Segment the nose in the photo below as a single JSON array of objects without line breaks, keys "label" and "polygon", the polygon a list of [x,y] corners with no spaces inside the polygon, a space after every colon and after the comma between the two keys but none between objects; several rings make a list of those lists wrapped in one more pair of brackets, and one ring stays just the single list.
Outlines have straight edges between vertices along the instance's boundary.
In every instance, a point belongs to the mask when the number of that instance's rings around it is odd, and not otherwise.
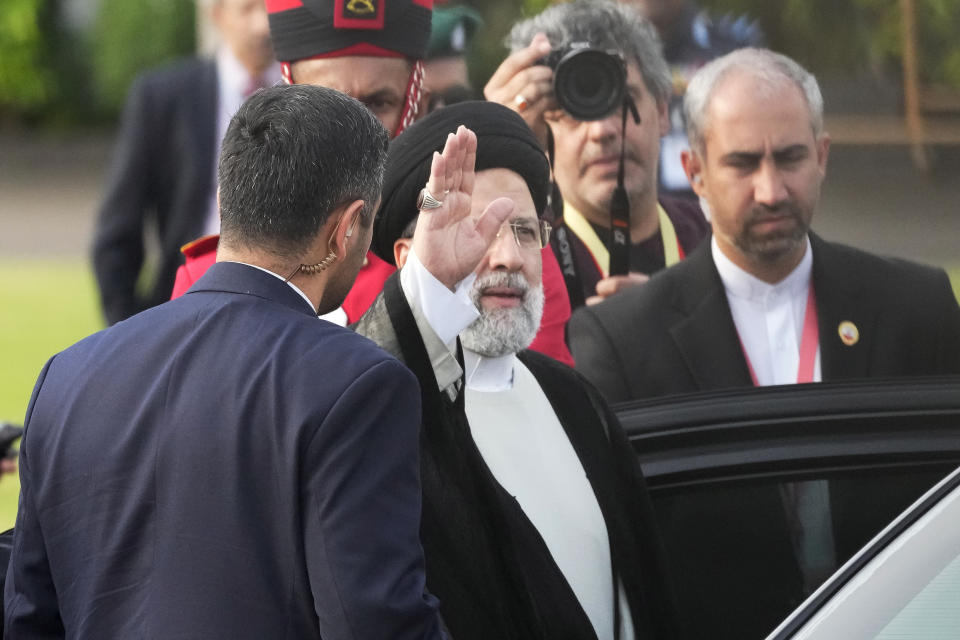
[{"label": "nose", "polygon": [[494,270],[519,271],[523,265],[523,257],[515,239],[511,228],[505,223],[501,228],[497,237],[489,248],[485,259],[489,269]]},{"label": "nose", "polygon": [[618,111],[616,113],[600,120],[590,121],[586,123],[588,130],[588,138],[594,141],[603,142],[620,135],[620,116]]},{"label": "nose", "polygon": [[766,160],[761,163],[754,180],[754,200],[758,203],[770,207],[774,207],[786,200],[788,195],[785,183],[781,172],[772,161]]}]

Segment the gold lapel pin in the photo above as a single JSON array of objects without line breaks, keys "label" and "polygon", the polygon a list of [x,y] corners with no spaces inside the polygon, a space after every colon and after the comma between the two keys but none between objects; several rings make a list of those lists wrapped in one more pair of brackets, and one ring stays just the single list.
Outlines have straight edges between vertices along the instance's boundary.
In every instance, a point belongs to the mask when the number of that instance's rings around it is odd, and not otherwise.
[{"label": "gold lapel pin", "polygon": [[854,346],[859,340],[859,331],[856,325],[850,321],[842,321],[838,327],[838,333],[841,340],[846,346]]}]

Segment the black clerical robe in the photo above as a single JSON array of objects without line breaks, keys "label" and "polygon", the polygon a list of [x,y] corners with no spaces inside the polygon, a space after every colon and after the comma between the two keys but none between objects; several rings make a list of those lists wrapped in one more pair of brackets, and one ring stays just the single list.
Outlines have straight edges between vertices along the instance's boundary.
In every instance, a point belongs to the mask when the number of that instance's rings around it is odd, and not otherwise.
[{"label": "black clerical robe", "polygon": [[[593,639],[597,637],[587,616],[533,524],[490,472],[473,440],[464,409],[463,390],[455,400],[440,391],[422,338],[396,275],[388,281],[383,292],[356,328],[406,363],[419,377],[423,404],[421,435],[421,479],[424,494],[421,536],[426,556],[428,589],[441,599],[441,612],[453,636],[459,640],[496,638]],[[572,369],[538,353],[526,351],[517,355],[541,386],[581,462],[601,510],[610,542],[613,577],[623,586],[637,638],[678,638],[672,593],[661,560],[661,549],[651,506],[637,461],[617,420],[595,389]],[[614,615],[619,628],[619,612]]]}]

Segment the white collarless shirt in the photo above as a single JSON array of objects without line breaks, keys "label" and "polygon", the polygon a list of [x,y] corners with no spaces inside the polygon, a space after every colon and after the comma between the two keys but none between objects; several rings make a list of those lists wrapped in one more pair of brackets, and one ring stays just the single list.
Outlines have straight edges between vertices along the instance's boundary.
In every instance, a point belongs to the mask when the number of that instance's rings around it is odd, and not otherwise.
[{"label": "white collarless shirt", "polygon": [[[759,385],[793,384],[797,382],[803,328],[812,271],[812,254],[808,237],[803,257],[795,269],[777,284],[769,284],[744,271],[723,255],[714,236],[711,241],[712,256],[722,282],[734,322],[744,350]],[[821,381],[821,366],[820,349],[818,344],[815,358],[813,380],[817,382]]]}]

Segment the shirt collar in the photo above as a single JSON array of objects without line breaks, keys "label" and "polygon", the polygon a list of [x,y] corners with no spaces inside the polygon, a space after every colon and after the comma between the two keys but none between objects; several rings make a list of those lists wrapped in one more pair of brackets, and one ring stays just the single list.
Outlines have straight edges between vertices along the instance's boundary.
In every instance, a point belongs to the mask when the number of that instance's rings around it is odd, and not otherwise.
[{"label": "shirt collar", "polygon": [[316,311],[316,308],[309,298],[301,289],[291,282],[287,280],[282,276],[265,268],[253,264],[238,262],[240,261],[231,261],[254,268],[269,274],[283,281],[288,285],[304,299],[310,307]]},{"label": "shirt collar", "polygon": [[757,278],[732,262],[720,249],[715,234],[711,239],[711,250],[713,259],[722,282],[728,294],[740,298],[755,300],[763,300],[768,296],[775,293],[786,294],[793,296],[803,293],[806,289],[809,283],[812,271],[812,252],[808,235],[805,239],[806,244],[804,254],[800,262],[784,279],[777,283],[771,284]]},{"label": "shirt collar", "polygon": [[466,387],[472,391],[493,392],[508,390],[513,387],[514,369],[516,361],[516,354],[512,353],[496,357],[484,356],[468,349],[463,349]]}]

